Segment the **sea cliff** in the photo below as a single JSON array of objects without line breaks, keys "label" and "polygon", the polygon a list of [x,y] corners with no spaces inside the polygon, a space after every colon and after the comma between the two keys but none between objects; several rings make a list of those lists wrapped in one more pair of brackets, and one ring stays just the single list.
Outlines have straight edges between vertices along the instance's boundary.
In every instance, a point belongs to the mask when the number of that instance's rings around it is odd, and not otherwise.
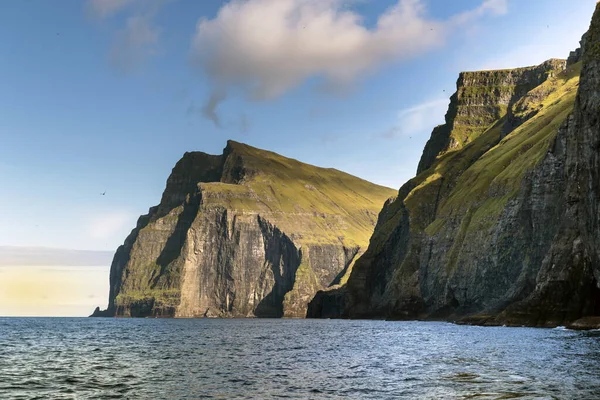
[{"label": "sea cliff", "polygon": [[165,317],[305,317],[308,305],[317,291],[345,281],[356,259],[366,248],[381,206],[395,191],[363,180],[334,169],[320,168],[230,140],[222,155],[210,155],[199,152],[186,153],[174,168],[168,180],[160,204],[139,219],[136,227],[117,251],[111,266],[109,304],[105,311],[96,310],[93,316]]},{"label": "sea cliff", "polygon": [[593,327],[600,326],[600,258],[599,200],[600,196],[600,5],[580,49],[571,53],[569,60],[549,60],[538,66],[511,70],[470,72],[459,75],[456,93],[452,96],[445,124],[434,129],[419,164],[417,176],[402,186],[396,199],[384,206],[367,250],[356,262],[346,285],[321,291],[310,304],[309,315],[315,317],[412,319],[437,319],[489,325],[512,325]]}]

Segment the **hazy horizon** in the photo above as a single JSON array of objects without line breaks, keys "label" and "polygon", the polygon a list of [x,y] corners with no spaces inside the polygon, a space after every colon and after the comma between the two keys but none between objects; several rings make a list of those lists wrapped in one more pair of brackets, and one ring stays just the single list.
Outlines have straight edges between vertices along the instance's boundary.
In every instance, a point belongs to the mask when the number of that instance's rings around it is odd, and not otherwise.
[{"label": "hazy horizon", "polygon": [[96,306],[105,307],[108,301],[110,263],[114,252],[104,251],[88,251],[65,249],[53,249],[41,247],[9,246],[0,246],[0,317],[44,317],[77,316],[82,317],[90,315]]}]

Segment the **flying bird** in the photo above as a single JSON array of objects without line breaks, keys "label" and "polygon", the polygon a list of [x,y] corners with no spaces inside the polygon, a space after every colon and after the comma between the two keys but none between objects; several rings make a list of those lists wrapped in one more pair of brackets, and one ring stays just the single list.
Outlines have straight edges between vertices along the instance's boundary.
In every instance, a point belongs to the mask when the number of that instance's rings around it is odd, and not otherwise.
[{"label": "flying bird", "polygon": [[105,190],[104,192],[100,194],[103,196],[106,194],[106,191]]}]

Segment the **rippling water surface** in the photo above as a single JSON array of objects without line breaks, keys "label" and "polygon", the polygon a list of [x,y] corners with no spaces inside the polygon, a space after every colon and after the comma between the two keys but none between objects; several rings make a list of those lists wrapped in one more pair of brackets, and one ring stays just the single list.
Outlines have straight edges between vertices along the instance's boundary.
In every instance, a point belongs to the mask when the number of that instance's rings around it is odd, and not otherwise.
[{"label": "rippling water surface", "polygon": [[600,399],[600,332],[577,332],[557,329],[501,328],[458,326],[444,323],[314,320],[223,320],[0,318],[0,399],[43,399],[118,398],[145,399],[256,398],[329,399],[514,398]]}]

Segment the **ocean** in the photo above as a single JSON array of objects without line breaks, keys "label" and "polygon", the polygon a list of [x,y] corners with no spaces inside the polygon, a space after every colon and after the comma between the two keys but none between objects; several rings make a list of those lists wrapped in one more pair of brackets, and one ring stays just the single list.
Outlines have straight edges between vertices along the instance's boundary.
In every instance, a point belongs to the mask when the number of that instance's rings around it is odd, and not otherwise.
[{"label": "ocean", "polygon": [[78,318],[0,318],[0,399],[338,399],[600,399],[600,331],[581,332],[553,329],[461,326],[447,323],[327,320],[210,319],[100,319]]}]

